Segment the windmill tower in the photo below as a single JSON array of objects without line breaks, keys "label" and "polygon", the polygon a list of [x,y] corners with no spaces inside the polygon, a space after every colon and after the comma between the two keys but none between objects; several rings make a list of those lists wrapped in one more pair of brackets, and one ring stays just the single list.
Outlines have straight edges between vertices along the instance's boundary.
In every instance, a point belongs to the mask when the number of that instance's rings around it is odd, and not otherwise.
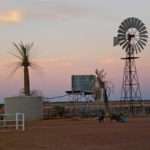
[{"label": "windmill tower", "polygon": [[136,53],[137,54],[143,50],[146,45],[148,37],[148,33],[146,28],[143,22],[137,18],[133,17],[129,17],[123,21],[119,27],[117,37],[114,37],[114,46],[119,45],[120,45],[125,52],[126,56],[122,58],[121,59],[125,61],[125,64],[123,78],[121,93],[121,100],[123,100],[129,102],[129,109],[132,114],[135,111],[134,102],[141,101],[142,101],[142,98],[138,76],[135,61],[140,57],[136,57]]}]

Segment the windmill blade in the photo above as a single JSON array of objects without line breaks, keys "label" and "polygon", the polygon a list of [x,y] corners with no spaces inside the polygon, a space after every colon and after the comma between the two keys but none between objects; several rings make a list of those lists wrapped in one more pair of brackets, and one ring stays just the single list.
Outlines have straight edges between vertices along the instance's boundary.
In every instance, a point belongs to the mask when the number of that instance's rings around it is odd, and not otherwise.
[{"label": "windmill blade", "polygon": [[139,37],[143,37],[148,38],[148,32],[145,34],[143,34],[139,33]]},{"label": "windmill blade", "polygon": [[123,36],[119,35],[118,38],[119,41],[125,40],[126,42],[126,40],[125,36]]},{"label": "windmill blade", "polygon": [[[146,31],[147,31],[147,30],[145,26],[144,26],[140,28],[139,31],[140,33]],[[147,33],[148,33],[149,32],[147,32]]]},{"label": "windmill blade", "polygon": [[127,26],[127,31],[129,29],[130,23],[128,19],[127,19],[123,22],[125,22]]},{"label": "windmill blade", "polygon": [[138,36],[140,37],[139,40],[149,41],[148,40],[149,36],[147,35],[143,35],[145,34]]},{"label": "windmill blade", "polygon": [[123,45],[121,44],[127,41],[123,39],[122,39],[120,40],[119,41],[119,45]]},{"label": "windmill blade", "polygon": [[126,43],[128,41],[124,40],[121,42],[120,41],[120,45],[122,45]]},{"label": "windmill blade", "polygon": [[118,40],[119,42],[126,41],[126,38],[123,36],[118,36]]},{"label": "windmill blade", "polygon": [[128,47],[129,44],[128,41],[121,47],[124,49],[127,47]]},{"label": "windmill blade", "polygon": [[125,35],[125,33],[126,31],[119,28],[118,33],[121,34]]},{"label": "windmill blade", "polygon": [[143,25],[142,23],[138,18],[137,20],[137,24],[136,27],[138,31]]},{"label": "windmill blade", "polygon": [[128,28],[128,24],[124,21],[121,23],[122,25],[125,29],[126,32]]},{"label": "windmill blade", "polygon": [[144,41],[142,42],[147,43],[149,41],[145,38],[140,38],[140,41]]},{"label": "windmill blade", "polygon": [[147,39],[140,39],[140,41],[144,42],[146,44],[147,43]]},{"label": "windmill blade", "polygon": [[129,28],[132,27],[133,27],[133,18],[129,18]]},{"label": "windmill blade", "polygon": [[127,42],[124,40],[123,40],[119,42],[120,47],[121,46]]},{"label": "windmill blade", "polygon": [[134,50],[136,53],[137,54],[138,53],[138,49],[136,45],[134,45]]},{"label": "windmill blade", "polygon": [[137,43],[136,45],[137,53],[140,53],[141,51],[141,49]]},{"label": "windmill blade", "polygon": [[129,21],[127,20],[129,19],[126,19],[123,21],[126,26],[126,31],[127,31],[130,25]]},{"label": "windmill blade", "polygon": [[142,45],[146,46],[146,43],[141,40],[138,42],[141,42]]},{"label": "windmill blade", "polygon": [[125,48],[126,53],[129,53],[129,46],[127,44],[126,50]]},{"label": "windmill blade", "polygon": [[125,39],[126,35],[125,37],[126,33],[122,34],[123,33],[118,33],[118,37],[124,37]]},{"label": "windmill blade", "polygon": [[119,29],[125,32],[126,30],[124,26],[122,24],[121,26],[120,24]]},{"label": "windmill blade", "polygon": [[144,38],[141,38],[140,41],[144,41],[146,44],[148,40]]},{"label": "windmill blade", "polygon": [[126,22],[128,26],[129,29],[130,23],[130,18],[128,18],[127,17]]},{"label": "windmill blade", "polygon": [[137,28],[139,29],[140,28],[142,24],[141,19],[140,21],[137,17]]},{"label": "windmill blade", "polygon": [[133,17],[131,19],[132,24],[131,24],[134,28],[135,26],[135,19],[137,18]]},{"label": "windmill blade", "polygon": [[139,52],[141,52],[141,49],[139,45],[138,46],[138,42],[136,45],[138,49]]},{"label": "windmill blade", "polygon": [[141,32],[140,31],[140,35],[144,35],[148,34],[147,30],[145,30]]},{"label": "windmill blade", "polygon": [[138,35],[142,38],[143,38],[147,39],[148,37],[148,35],[146,34],[140,35],[142,34]]},{"label": "windmill blade", "polygon": [[126,39],[122,38],[118,38],[120,44],[121,43],[124,41],[126,41]]},{"label": "windmill blade", "polygon": [[139,31],[140,33],[146,30],[147,30],[145,26],[144,26],[140,28]]},{"label": "windmill blade", "polygon": [[136,23],[136,18],[132,17],[132,26],[135,27]]},{"label": "windmill blade", "polygon": [[136,20],[135,27],[139,32],[139,29],[143,26],[145,25],[141,22],[141,19],[140,21],[137,17]]},{"label": "windmill blade", "polygon": [[138,41],[138,43],[142,50],[143,49],[144,49],[143,45],[139,42],[141,41]]},{"label": "windmill blade", "polygon": [[136,18],[134,18],[134,25],[136,29],[138,24],[138,19]]},{"label": "windmill blade", "polygon": [[119,41],[118,37],[114,37],[113,40],[113,44],[114,46],[119,45],[120,41]]},{"label": "windmill blade", "polygon": [[147,28],[145,27],[144,23],[141,22],[140,26],[139,26],[138,30],[141,31]]}]

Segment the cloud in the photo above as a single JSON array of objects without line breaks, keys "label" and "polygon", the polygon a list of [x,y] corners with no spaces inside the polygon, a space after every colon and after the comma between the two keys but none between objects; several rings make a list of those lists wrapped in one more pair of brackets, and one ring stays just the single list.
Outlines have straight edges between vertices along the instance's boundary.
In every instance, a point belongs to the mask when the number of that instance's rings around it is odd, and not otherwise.
[{"label": "cloud", "polygon": [[23,13],[21,11],[17,10],[9,10],[11,11],[1,12],[0,13],[0,23],[18,23],[22,21],[23,19]]},{"label": "cloud", "polygon": [[24,11],[27,11],[27,14],[29,18],[34,19],[38,19],[52,21],[59,21],[64,20],[86,16],[88,11],[85,7],[81,6],[80,3],[72,2],[74,1],[69,2],[69,1],[47,0],[41,0],[37,1],[34,0],[32,4],[33,5],[29,7]]}]

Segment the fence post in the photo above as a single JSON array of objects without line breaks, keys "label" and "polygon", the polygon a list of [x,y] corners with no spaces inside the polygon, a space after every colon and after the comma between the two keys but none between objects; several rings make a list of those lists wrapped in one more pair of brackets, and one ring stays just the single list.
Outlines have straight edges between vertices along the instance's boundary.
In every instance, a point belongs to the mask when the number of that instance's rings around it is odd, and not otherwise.
[{"label": "fence post", "polygon": [[20,129],[19,128],[19,123],[18,119],[19,119],[18,117],[18,113],[16,113],[16,130]]},{"label": "fence post", "polygon": [[17,113],[13,114],[0,114],[0,117],[3,116],[3,118],[4,119],[0,120],[0,128],[1,126],[5,128],[6,127],[15,127],[16,131],[17,130],[20,128],[21,128],[23,132],[25,129],[25,118],[24,113]]},{"label": "fence post", "polygon": [[25,120],[24,113],[22,113],[22,129],[24,132],[25,128]]},{"label": "fence post", "polygon": [[6,116],[7,115],[3,114],[3,127],[6,127]]}]

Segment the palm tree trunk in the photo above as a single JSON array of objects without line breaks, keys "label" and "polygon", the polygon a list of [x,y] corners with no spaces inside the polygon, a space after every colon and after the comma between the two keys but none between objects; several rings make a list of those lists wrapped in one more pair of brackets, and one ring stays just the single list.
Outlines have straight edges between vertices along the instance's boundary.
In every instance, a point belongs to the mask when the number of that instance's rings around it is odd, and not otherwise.
[{"label": "palm tree trunk", "polygon": [[29,71],[27,66],[24,66],[24,92],[26,96],[30,96],[30,84],[29,75]]}]

